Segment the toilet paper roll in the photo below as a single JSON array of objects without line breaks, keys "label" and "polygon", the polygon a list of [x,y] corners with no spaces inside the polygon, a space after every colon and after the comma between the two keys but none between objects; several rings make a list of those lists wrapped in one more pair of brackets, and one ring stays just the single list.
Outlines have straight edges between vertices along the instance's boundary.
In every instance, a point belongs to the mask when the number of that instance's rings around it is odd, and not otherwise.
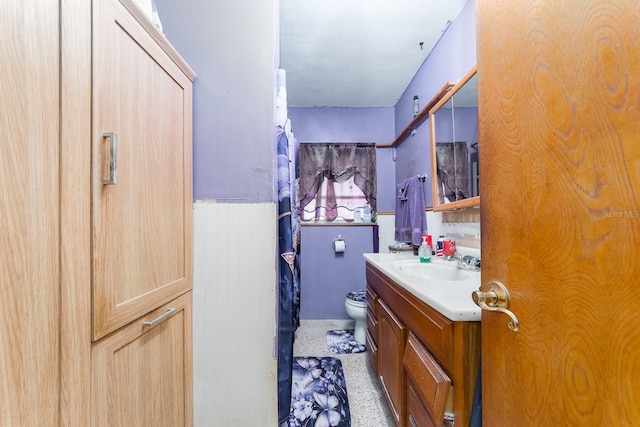
[{"label": "toilet paper roll", "polygon": [[341,253],[345,251],[345,242],[342,240],[335,240],[333,243],[333,247],[335,252],[337,253]]}]

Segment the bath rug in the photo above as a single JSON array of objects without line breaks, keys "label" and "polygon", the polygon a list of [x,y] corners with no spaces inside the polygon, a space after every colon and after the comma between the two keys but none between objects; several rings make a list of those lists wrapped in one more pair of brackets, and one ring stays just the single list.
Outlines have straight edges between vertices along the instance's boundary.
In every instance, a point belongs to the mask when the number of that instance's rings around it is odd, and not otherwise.
[{"label": "bath rug", "polygon": [[291,402],[289,420],[289,427],[313,427],[328,426],[351,427],[350,412],[344,375],[342,365],[339,359],[331,357],[293,357]]},{"label": "bath rug", "polygon": [[354,338],[354,329],[339,329],[337,330],[331,330],[326,332],[328,348],[330,352],[338,354],[349,354],[365,352],[366,350],[366,346],[357,342]]}]

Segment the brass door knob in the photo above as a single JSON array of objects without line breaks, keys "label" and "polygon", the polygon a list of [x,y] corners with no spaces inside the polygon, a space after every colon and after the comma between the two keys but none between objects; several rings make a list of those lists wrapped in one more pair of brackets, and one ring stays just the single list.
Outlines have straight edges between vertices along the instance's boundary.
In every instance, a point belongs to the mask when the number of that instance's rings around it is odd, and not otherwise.
[{"label": "brass door knob", "polygon": [[486,286],[486,291],[474,291],[472,294],[472,298],[475,304],[484,310],[503,313],[510,317],[510,322],[508,323],[508,327],[515,332],[519,330],[519,322],[516,316],[508,308],[510,301],[510,296],[506,287],[501,282],[493,281]]}]

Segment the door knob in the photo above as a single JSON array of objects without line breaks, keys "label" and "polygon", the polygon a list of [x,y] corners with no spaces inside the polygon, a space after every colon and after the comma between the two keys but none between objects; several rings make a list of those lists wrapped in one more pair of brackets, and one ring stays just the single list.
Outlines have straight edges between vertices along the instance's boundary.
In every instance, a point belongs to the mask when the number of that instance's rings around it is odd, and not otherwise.
[{"label": "door knob", "polygon": [[510,296],[508,290],[502,283],[495,281],[491,281],[486,287],[486,291],[474,291],[472,294],[472,298],[475,304],[484,310],[503,313],[510,317],[510,322],[508,323],[508,327],[515,332],[519,330],[519,322],[516,316],[508,308],[510,301]]}]

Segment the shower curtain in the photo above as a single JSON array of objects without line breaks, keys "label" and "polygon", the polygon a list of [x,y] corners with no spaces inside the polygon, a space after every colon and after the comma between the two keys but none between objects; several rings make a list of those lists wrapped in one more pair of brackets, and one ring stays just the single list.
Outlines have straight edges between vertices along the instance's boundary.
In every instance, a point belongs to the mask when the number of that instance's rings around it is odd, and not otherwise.
[{"label": "shower curtain", "polygon": [[300,304],[298,252],[299,246],[299,216],[295,204],[295,183],[299,173],[297,162],[297,142],[290,132],[278,125],[277,132],[278,226],[279,281],[278,286],[278,414],[280,426],[287,425],[290,407],[294,333],[299,325],[299,310]]}]

